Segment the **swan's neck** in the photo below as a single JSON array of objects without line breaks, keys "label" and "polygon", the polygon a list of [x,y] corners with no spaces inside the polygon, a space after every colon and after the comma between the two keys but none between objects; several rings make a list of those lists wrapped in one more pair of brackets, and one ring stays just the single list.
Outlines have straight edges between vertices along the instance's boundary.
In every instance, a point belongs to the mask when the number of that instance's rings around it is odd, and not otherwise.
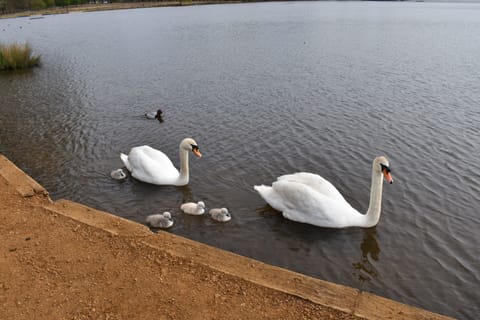
[{"label": "swan's neck", "polygon": [[182,186],[188,184],[189,180],[189,163],[188,150],[186,150],[180,146],[179,148],[180,164],[180,172],[179,179],[177,184],[178,186]]},{"label": "swan's neck", "polygon": [[372,168],[372,175],[370,195],[370,201],[368,209],[366,214],[364,217],[364,223],[363,227],[370,227],[375,226],[378,222],[380,218],[381,209],[382,191],[383,182],[382,177],[382,173],[377,171]]}]

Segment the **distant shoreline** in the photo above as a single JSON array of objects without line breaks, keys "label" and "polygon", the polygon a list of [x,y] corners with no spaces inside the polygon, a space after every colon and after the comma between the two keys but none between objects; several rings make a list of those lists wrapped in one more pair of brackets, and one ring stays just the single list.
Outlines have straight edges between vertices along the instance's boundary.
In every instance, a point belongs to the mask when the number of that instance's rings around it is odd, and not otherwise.
[{"label": "distant shoreline", "polygon": [[[141,2],[111,3],[105,4],[95,4],[73,5],[62,7],[55,7],[37,10],[28,10],[4,13],[0,13],[0,19],[16,18],[21,17],[36,17],[55,14],[63,14],[75,12],[87,12],[128,9],[162,7],[185,6],[199,5],[239,3],[262,2],[266,2],[283,1],[281,0],[188,0],[164,1]],[[455,3],[478,3],[479,0],[381,0],[379,1],[396,2],[431,2],[446,3],[450,2]],[[378,1],[376,0],[366,0],[368,1]],[[307,1],[316,1],[314,0],[304,0]]]},{"label": "distant shoreline", "polygon": [[162,7],[183,6],[200,5],[215,4],[234,3],[251,2],[253,1],[225,0],[220,1],[210,0],[180,0],[178,1],[169,1],[147,2],[110,3],[106,4],[95,4],[73,5],[62,7],[55,7],[38,10],[32,10],[22,11],[0,14],[0,19],[6,19],[11,18],[39,16],[57,14],[63,14],[75,12],[87,12],[100,11],[115,10],[128,9],[143,8]]}]

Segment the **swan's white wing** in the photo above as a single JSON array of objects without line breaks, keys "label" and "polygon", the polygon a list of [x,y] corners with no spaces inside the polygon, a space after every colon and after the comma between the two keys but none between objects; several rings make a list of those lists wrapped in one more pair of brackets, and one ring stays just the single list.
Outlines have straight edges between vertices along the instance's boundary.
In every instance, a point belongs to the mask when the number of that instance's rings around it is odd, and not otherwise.
[{"label": "swan's white wing", "polygon": [[324,195],[318,192],[314,189],[300,182],[284,180],[283,179],[272,184],[272,194],[275,194],[274,199],[281,199],[282,203],[282,212],[284,217],[291,220],[323,227],[341,228],[349,226],[352,220],[360,214],[345,201],[340,201]]},{"label": "swan's white wing", "polygon": [[340,201],[347,203],[346,201],[339,191],[327,180],[320,176],[316,174],[304,172],[300,172],[292,174],[284,175],[277,178],[277,181],[285,181],[296,182],[307,186],[327,197]]},{"label": "swan's white wing", "polygon": [[156,184],[169,184],[178,179],[179,173],[169,158],[162,152],[147,146],[141,146],[139,147],[132,148],[128,156],[128,161],[131,168],[132,176],[137,179],[146,182]]}]

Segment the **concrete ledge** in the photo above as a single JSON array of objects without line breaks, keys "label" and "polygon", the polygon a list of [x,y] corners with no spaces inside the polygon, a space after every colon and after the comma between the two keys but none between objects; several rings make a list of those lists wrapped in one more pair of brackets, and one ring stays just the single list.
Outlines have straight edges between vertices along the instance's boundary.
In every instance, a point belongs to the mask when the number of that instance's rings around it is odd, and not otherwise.
[{"label": "concrete ledge", "polygon": [[[166,252],[174,256],[193,260],[212,269],[241,278],[259,285],[308,300],[314,303],[352,314],[358,317],[367,319],[434,320],[447,320],[452,318],[407,305],[366,292],[362,292],[357,289],[328,282],[267,264],[187,239],[167,232],[153,233],[146,226],[67,200],[60,200],[53,203],[51,200],[39,205],[50,212],[68,217],[79,222],[118,236],[134,238],[142,243],[159,251]],[[24,197],[29,197],[39,193],[48,196],[47,191],[30,177],[18,168],[4,156],[0,155],[0,174]]]},{"label": "concrete ledge", "polygon": [[17,191],[22,197],[31,197],[37,194],[49,195],[48,193],[44,187],[43,187],[17,167],[8,159],[4,156],[0,154],[0,173]]},{"label": "concrete ledge", "polygon": [[428,320],[430,319],[441,320],[453,319],[453,318],[437,314],[418,308],[399,303],[395,301],[382,297],[366,292],[361,292],[359,298],[359,302],[355,310],[354,315],[368,319],[384,319],[405,320],[409,320],[413,319],[418,320]]},{"label": "concrete ledge", "polygon": [[153,234],[152,233],[149,228],[145,226],[102,211],[97,210],[77,203],[62,199],[54,202],[50,205],[43,207],[52,212],[66,216],[78,221],[96,228],[98,228],[108,232],[114,235],[119,235],[127,237],[140,237]]},{"label": "concrete ledge", "polygon": [[219,249],[171,234],[163,232],[151,236],[144,239],[143,242],[147,243],[153,247],[160,248],[170,254],[193,260],[206,265],[215,270],[242,278],[269,288],[300,297],[304,299],[348,313],[353,314],[355,308],[356,300],[359,294],[359,290],[309,277],[289,270],[277,267],[252,259]]},{"label": "concrete ledge", "polygon": [[127,237],[133,237],[151,247],[185,259],[191,259],[218,271],[238,277],[263,286],[302,298],[318,304],[339,310],[366,319],[394,319],[405,320],[409,319],[422,320],[446,320],[451,318],[410,306],[366,292],[362,292],[357,289],[313,278],[288,270],[270,265],[245,257],[165,232],[154,234],[146,226],[73,202],[65,200],[58,200],[54,204],[43,207],[49,211],[69,217],[75,220],[118,236]]}]

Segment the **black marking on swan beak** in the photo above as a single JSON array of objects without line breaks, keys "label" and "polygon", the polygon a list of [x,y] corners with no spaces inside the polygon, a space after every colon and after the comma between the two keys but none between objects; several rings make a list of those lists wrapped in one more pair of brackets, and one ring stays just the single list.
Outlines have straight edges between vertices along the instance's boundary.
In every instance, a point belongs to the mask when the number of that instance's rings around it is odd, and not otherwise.
[{"label": "black marking on swan beak", "polygon": [[381,164],[381,169],[384,176],[388,183],[392,184],[393,183],[393,179],[391,175],[391,171],[389,167],[387,165]]},{"label": "black marking on swan beak", "polygon": [[191,144],[192,150],[192,151],[197,157],[201,158],[202,156],[201,152],[199,150],[198,146],[196,145]]},{"label": "black marking on swan beak", "polygon": [[392,172],[391,171],[391,170],[388,166],[381,163],[380,165],[381,167],[382,173],[384,170],[388,173]]}]

